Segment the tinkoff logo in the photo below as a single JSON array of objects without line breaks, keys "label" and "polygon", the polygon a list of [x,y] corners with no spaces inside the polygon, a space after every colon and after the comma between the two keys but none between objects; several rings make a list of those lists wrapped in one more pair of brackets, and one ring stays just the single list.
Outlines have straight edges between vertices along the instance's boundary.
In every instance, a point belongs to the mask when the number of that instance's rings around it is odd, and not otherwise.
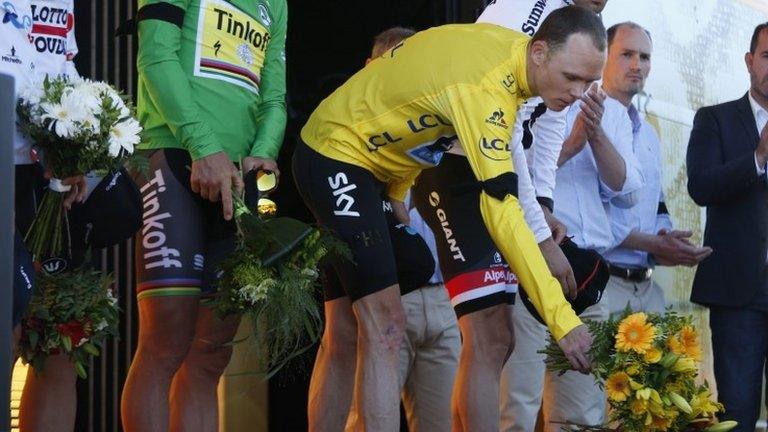
[{"label": "tinkoff logo", "polygon": [[502,128],[507,130],[508,126],[504,118],[504,113],[501,109],[497,109],[499,110],[493,112],[486,120],[485,122]]}]

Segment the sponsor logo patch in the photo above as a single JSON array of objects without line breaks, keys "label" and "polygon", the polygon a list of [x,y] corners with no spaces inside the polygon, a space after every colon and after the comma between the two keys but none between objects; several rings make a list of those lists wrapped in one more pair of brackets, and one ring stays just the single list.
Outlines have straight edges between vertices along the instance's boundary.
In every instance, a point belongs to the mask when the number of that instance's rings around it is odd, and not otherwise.
[{"label": "sponsor logo patch", "polygon": [[[259,19],[248,14],[230,3],[220,0],[201,0],[194,75],[224,81],[243,87],[255,93],[259,92],[261,70],[265,60],[265,52],[270,40],[269,29]],[[260,4],[259,15],[265,15],[269,19],[266,8]]]}]

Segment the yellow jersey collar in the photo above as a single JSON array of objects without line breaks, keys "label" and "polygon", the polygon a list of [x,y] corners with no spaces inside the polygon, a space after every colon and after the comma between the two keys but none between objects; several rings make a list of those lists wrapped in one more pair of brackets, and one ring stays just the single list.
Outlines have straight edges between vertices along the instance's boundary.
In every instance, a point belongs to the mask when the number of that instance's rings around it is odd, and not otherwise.
[{"label": "yellow jersey collar", "polygon": [[527,54],[530,38],[526,38],[514,44],[511,51],[512,67],[512,75],[516,78],[518,86],[517,91],[518,96],[522,99],[527,99],[531,97],[532,93],[528,83],[527,70]]}]

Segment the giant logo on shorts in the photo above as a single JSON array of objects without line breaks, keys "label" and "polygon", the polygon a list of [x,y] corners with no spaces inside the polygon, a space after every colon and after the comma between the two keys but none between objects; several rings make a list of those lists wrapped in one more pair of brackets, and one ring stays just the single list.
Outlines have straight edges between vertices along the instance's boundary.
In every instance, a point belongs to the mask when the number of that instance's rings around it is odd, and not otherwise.
[{"label": "giant logo on shorts", "polygon": [[[465,263],[466,259],[461,250],[450,226],[446,212],[441,208],[435,208],[435,214],[444,234],[446,242],[454,260],[459,260]],[[432,207],[437,207],[440,202],[440,197],[437,191],[433,191],[428,195],[428,199]]]},{"label": "giant logo on shorts", "polygon": [[481,138],[478,144],[481,152],[486,158],[496,161],[505,161],[511,159],[511,150],[508,141],[496,138],[491,138],[481,137]]}]

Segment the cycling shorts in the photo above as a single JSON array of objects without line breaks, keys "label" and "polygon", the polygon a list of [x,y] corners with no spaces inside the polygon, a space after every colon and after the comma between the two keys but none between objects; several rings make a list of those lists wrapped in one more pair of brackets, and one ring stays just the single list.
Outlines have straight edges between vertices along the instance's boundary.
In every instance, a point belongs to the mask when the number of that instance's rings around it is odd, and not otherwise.
[{"label": "cycling shorts", "polygon": [[354,301],[398,283],[397,272],[389,230],[389,226],[382,202],[385,185],[366,169],[325,157],[300,141],[294,153],[292,164],[293,174],[299,193],[319,224],[333,232],[350,247],[352,260],[334,260],[332,264],[335,275],[326,278],[336,282],[326,283],[326,301],[340,297],[341,291],[337,289],[329,291],[328,286],[340,286],[344,294]]},{"label": "cycling shorts", "polygon": [[207,201],[190,189],[191,159],[188,152],[182,149],[159,149],[147,152],[149,159],[149,168],[146,173],[133,172],[133,177],[141,192],[144,212],[142,226],[135,239],[136,282],[138,300],[152,297],[213,295],[221,272],[217,268],[220,262],[236,249],[236,227],[234,222],[224,220],[221,203]]},{"label": "cycling shorts", "polygon": [[412,189],[412,195],[416,208],[435,235],[440,266],[451,301],[458,317],[500,304],[513,304],[518,286],[517,280],[498,250],[486,229],[479,206],[479,189],[457,191],[456,185],[472,184],[476,182],[466,157],[446,153],[438,166],[423,171]]}]

